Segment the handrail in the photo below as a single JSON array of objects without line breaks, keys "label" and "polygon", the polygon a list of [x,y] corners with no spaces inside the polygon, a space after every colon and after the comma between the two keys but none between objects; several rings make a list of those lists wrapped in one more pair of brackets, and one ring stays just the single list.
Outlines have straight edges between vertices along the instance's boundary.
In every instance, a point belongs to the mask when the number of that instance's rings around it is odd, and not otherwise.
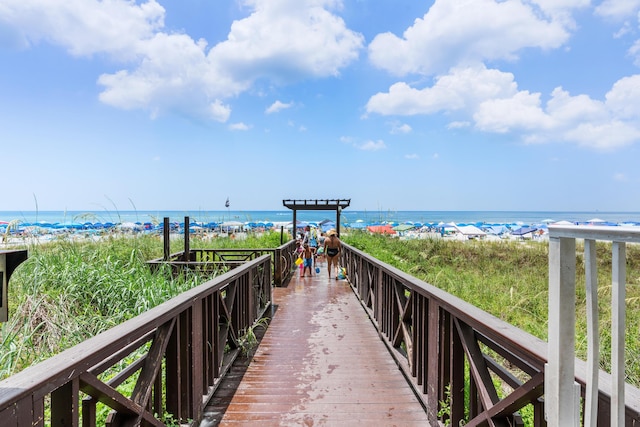
[{"label": "handrail", "polygon": [[[547,394],[549,402],[547,412],[551,425],[578,425],[581,419],[579,397],[585,397],[583,417],[585,426],[595,426],[607,422],[612,426],[622,426],[636,418],[630,416],[630,404],[636,412],[640,411],[640,395],[625,382],[626,250],[626,243],[640,243],[640,230],[636,227],[590,226],[557,226],[549,225],[549,354]],[[599,370],[600,351],[596,241],[611,242],[611,287],[612,291],[611,312],[611,375],[604,378]],[[575,352],[576,294],[576,239],[584,239],[585,286],[587,299],[587,362],[579,367],[586,370],[586,374],[580,381],[579,388],[575,386],[574,373],[576,369]],[[604,381],[609,382],[606,395],[610,405],[602,409],[602,388],[598,386]]]},{"label": "handrail", "polygon": [[[182,424],[201,419],[204,407],[233,361],[241,351],[239,337],[272,306],[271,256],[263,255],[184,293],[142,314],[0,382],[0,417],[3,425],[23,426],[48,425],[55,427],[78,426],[95,426],[97,401],[113,409],[107,425],[164,425],[163,418],[169,414]],[[134,380],[133,392],[129,395],[116,386],[127,379]],[[102,373],[111,369],[112,380]]]},{"label": "handrail", "polygon": [[[534,426],[546,426],[543,398],[548,347],[546,342],[497,318],[462,300],[380,261],[349,245],[343,244],[342,264],[347,268],[349,281],[383,340],[425,407],[431,425],[449,422],[452,426],[464,421],[466,426],[487,425],[522,425],[521,409],[531,404]],[[630,403],[626,409],[627,418],[640,423],[640,408],[637,403]],[[599,393],[601,406],[610,406],[608,380],[604,380]],[[640,390],[627,385],[628,392],[640,403]],[[584,386],[584,371],[577,371],[576,380]],[[608,374],[600,372],[601,378],[609,378]],[[496,387],[495,381],[501,382],[501,387]],[[577,360],[576,366],[584,366]]]},{"label": "handrail", "polygon": [[185,269],[197,270],[202,272],[207,271],[218,271],[222,268],[234,268],[249,260],[254,259],[268,253],[272,259],[273,278],[274,286],[286,286],[291,279],[293,272],[293,266],[296,242],[292,240],[287,242],[276,248],[219,248],[189,249],[187,256],[185,251],[173,253],[164,257],[150,260],[146,262],[154,271],[164,265],[169,265],[176,274]]}]

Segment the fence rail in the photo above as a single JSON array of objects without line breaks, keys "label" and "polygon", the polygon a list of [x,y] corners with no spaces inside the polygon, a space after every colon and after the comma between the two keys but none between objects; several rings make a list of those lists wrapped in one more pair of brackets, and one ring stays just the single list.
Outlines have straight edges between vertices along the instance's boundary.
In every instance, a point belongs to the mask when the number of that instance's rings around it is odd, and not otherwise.
[{"label": "fence rail", "polygon": [[[112,409],[107,421],[108,426],[163,425],[168,416],[184,424],[201,419],[204,407],[233,361],[242,349],[238,338],[272,305],[271,255],[262,255],[164,303],[130,320],[0,382],[0,423],[4,426],[95,426],[98,401]],[[128,381],[135,383],[130,394],[118,387]]]},{"label": "fence rail", "polygon": [[[379,333],[425,407],[431,425],[446,423],[457,426],[462,421],[468,426],[486,425],[495,426],[524,425],[522,411],[526,406],[535,427],[546,426],[544,399],[545,371],[548,349],[547,343],[449,294],[345,244],[342,263],[347,267],[349,279]],[[626,407],[627,425],[640,425],[640,391],[627,385],[629,399]],[[601,412],[607,414],[611,406],[610,375],[600,371],[601,385],[598,393]],[[584,370],[578,369],[575,378],[585,394]],[[585,366],[582,362],[576,360],[576,366]]]},{"label": "fence rail", "polygon": [[177,273],[186,269],[197,270],[201,272],[215,272],[225,269],[233,269],[249,261],[266,254],[270,255],[271,261],[274,286],[285,286],[291,280],[296,255],[295,251],[296,247],[295,241],[291,240],[276,248],[261,248],[251,249],[237,248],[215,249],[208,248],[204,249],[192,249],[187,245],[184,251],[169,254],[163,258],[158,258],[146,262],[153,270],[157,270],[160,266],[168,265]]}]

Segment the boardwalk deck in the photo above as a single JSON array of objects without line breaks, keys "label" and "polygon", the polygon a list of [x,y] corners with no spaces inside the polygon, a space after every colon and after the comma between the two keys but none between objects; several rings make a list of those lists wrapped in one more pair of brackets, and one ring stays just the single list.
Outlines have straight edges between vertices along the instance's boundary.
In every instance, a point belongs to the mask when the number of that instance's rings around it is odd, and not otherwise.
[{"label": "boardwalk deck", "polygon": [[[312,277],[294,278],[287,288],[276,288],[274,298],[277,310],[253,358],[246,369],[236,369],[207,407],[209,425],[234,426],[246,425],[275,426],[341,426],[345,425],[390,426],[428,426],[425,412],[375,330],[347,282],[328,278],[326,268],[323,264],[321,273]],[[241,383],[233,385],[234,375]]]}]

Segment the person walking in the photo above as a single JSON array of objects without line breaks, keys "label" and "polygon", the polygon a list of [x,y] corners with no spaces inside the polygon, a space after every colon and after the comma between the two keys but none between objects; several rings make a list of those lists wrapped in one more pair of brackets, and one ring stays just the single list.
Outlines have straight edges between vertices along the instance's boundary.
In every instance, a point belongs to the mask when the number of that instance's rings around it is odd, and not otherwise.
[{"label": "person walking", "polygon": [[310,247],[308,243],[303,244],[303,267],[301,277],[305,277],[307,269],[309,273],[309,276],[313,276],[312,271],[315,253],[314,248]]},{"label": "person walking", "polygon": [[341,240],[337,237],[337,233],[335,229],[332,229],[327,232],[327,236],[324,243],[324,253],[327,260],[327,266],[329,278],[331,278],[332,268],[334,269],[336,281],[338,277],[338,265],[339,257],[341,250]]}]

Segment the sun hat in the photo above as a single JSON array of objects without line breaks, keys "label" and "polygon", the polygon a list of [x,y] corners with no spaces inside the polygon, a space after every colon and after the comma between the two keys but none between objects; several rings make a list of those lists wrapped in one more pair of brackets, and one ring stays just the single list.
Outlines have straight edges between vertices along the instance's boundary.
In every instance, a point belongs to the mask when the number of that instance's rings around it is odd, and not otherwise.
[{"label": "sun hat", "polygon": [[327,233],[328,237],[329,236],[337,235],[337,233],[335,229],[330,229]]}]

